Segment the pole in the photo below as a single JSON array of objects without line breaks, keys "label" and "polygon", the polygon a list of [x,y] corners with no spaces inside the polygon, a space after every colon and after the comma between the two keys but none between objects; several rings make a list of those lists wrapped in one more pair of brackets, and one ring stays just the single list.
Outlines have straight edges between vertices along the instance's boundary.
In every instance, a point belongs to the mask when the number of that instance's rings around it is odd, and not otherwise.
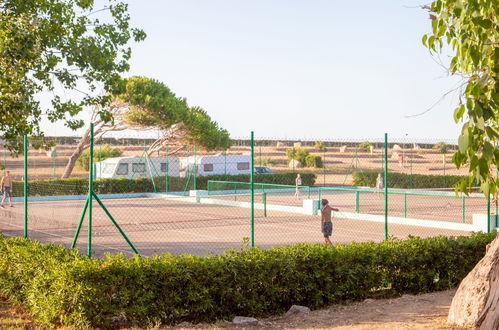
[{"label": "pole", "polygon": [[266,194],[264,191],[262,195],[263,200],[264,212],[264,217],[267,217],[267,201]]},{"label": "pole", "polygon": [[490,192],[487,197],[487,233],[490,233],[491,231],[491,225],[490,208]]},{"label": "pole", "polygon": [[23,184],[24,202],[24,237],[27,238],[28,236],[28,173],[27,169],[28,165],[27,159],[28,161],[28,139],[27,135],[24,135],[24,180]]},{"label": "pole", "polygon": [[90,257],[92,256],[92,212],[93,190],[93,169],[94,171],[93,163],[94,141],[94,125],[92,122],[90,125],[90,139],[89,162],[89,180],[88,203],[88,229],[87,235],[88,233],[87,250],[87,256]]},{"label": "pole", "polygon": [[254,133],[255,132],[251,131],[250,139],[251,143],[250,148],[251,148],[250,167],[250,180],[251,198],[251,202],[250,223],[250,245],[253,249],[254,245]]},{"label": "pole", "polygon": [[325,166],[326,162],[326,149],[324,145],[323,156],[323,185],[326,186],[326,164]]},{"label": "pole", "polygon": [[57,177],[56,176],[56,147],[55,145],[52,153],[53,161],[53,178]]},{"label": "pole", "polygon": [[384,140],[384,239],[388,241],[388,135],[389,134],[385,133]]},{"label": "pole", "polygon": [[404,216],[406,219],[407,215],[407,194],[408,193],[404,192]]},{"label": "pole", "polygon": [[359,201],[359,197],[360,193],[357,189],[355,192],[355,212],[358,213],[360,212]]},{"label": "pole", "polygon": [[166,154],[165,159],[165,191],[167,194],[169,189],[168,184],[169,166],[168,151],[168,146],[166,146],[166,151],[165,149]]},{"label": "pole", "polygon": [[463,195],[461,195],[462,201],[462,223],[465,223],[465,197],[464,193],[460,193]]},{"label": "pole", "polygon": [[197,190],[197,183],[196,179],[197,173],[197,168],[196,151],[196,145],[194,145],[194,150],[193,148],[194,156],[194,172],[193,182],[194,188],[192,189]]}]

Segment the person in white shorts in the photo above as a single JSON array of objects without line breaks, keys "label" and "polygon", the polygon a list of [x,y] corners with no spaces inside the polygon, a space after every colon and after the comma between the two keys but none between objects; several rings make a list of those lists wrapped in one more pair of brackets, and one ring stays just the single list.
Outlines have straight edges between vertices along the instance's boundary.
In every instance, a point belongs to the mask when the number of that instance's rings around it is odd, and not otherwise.
[{"label": "person in white shorts", "polygon": [[302,184],[301,174],[300,176],[300,174],[297,174],[295,181],[296,188],[295,193],[295,195],[293,196],[298,197],[300,194],[299,190],[299,186],[303,185]]},{"label": "person in white shorts", "polygon": [[6,171],[6,175],[2,177],[0,184],[3,195],[0,205],[0,207],[4,208],[4,203],[7,198],[8,198],[10,203],[10,207],[13,207],[12,200],[12,179],[10,175],[10,171]]}]

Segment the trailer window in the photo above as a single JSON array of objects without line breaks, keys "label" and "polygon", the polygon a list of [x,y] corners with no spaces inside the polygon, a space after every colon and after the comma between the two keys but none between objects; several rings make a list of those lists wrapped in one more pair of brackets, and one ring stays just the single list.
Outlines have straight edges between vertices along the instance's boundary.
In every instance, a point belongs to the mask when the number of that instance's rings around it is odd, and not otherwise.
[{"label": "trailer window", "polygon": [[144,173],[145,171],[145,163],[133,163],[132,166],[132,172],[135,173]]},{"label": "trailer window", "polygon": [[237,165],[237,170],[249,170],[249,162],[238,162]]},{"label": "trailer window", "polygon": [[159,164],[161,165],[161,172],[165,173],[166,171],[167,166],[166,165],[168,164],[164,163]]},{"label": "trailer window", "polygon": [[128,173],[128,164],[118,164],[118,166],[116,172],[117,175],[127,175]]}]

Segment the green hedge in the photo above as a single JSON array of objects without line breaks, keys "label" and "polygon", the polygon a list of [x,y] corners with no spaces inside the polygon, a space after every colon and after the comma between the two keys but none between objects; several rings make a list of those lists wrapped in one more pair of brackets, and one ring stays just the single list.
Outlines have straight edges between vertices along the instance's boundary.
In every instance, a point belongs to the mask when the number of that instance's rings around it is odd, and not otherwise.
[{"label": "green hedge", "polygon": [[[464,179],[469,178],[466,176],[458,176],[448,175],[444,176],[440,175],[429,175],[394,173],[389,171],[388,176],[388,186],[391,188],[453,188],[453,186]],[[376,183],[376,179],[379,172],[363,171],[357,171],[352,174],[353,178],[353,184],[357,186],[367,186],[374,187]]]},{"label": "green hedge", "polygon": [[[29,181],[29,196],[78,195],[82,195],[86,193],[88,188],[88,179],[82,178],[71,178],[67,179],[60,179],[38,180]],[[94,189],[98,194],[125,193],[153,192],[154,190],[152,179],[137,178],[135,179],[119,178],[121,179],[100,179],[94,181]],[[285,184],[294,185],[297,173],[278,173],[274,174],[265,174],[255,175],[254,181],[260,183]],[[247,175],[214,175],[212,176],[197,176],[196,181],[197,189],[207,189],[207,180],[232,181],[249,182],[251,176]],[[187,178],[173,177],[168,177],[169,192],[184,191],[187,182]],[[310,186],[314,185],[316,178],[316,174],[306,173],[301,173],[302,180],[302,184]],[[13,197],[23,196],[23,182],[19,181],[13,181]],[[164,192],[166,183],[165,177],[155,177],[154,181],[157,191]],[[193,189],[193,181],[191,178],[187,190]]]},{"label": "green hedge", "polygon": [[72,326],[78,328],[89,327],[109,327],[112,318],[119,315],[125,316],[129,325],[143,325],[158,322],[173,324],[183,321],[198,322],[203,321],[212,322],[218,319],[229,319],[235,315],[245,315],[259,317],[283,312],[293,304],[305,305],[314,308],[337,302],[365,299],[378,290],[389,288],[397,294],[425,292],[455,287],[484,255],[486,246],[497,235],[479,233],[469,237],[393,240],[380,243],[354,243],[347,245],[302,244],[265,250],[253,249],[203,257],[188,255],[176,256],[169,254],[148,258],[135,257],[127,260],[123,255],[108,256],[103,260],[86,258],[75,251],[52,245],[42,245],[29,239],[0,237],[0,293],[25,306],[40,324]]}]

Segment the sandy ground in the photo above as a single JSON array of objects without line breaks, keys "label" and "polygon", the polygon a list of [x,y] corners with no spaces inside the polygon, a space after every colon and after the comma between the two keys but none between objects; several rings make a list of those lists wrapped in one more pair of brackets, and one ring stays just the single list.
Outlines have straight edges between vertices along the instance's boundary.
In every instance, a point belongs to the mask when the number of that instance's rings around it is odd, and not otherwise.
[{"label": "sandy ground", "polygon": [[369,298],[362,302],[345,305],[334,305],[328,308],[314,311],[307,314],[273,317],[259,320],[259,324],[255,326],[238,326],[231,323],[216,325],[197,325],[192,327],[197,328],[248,329],[345,329],[351,330],[372,329],[468,329],[460,327],[451,326],[446,323],[448,310],[456,290],[447,291],[425,294],[415,296],[405,295],[399,298],[374,300]]}]

